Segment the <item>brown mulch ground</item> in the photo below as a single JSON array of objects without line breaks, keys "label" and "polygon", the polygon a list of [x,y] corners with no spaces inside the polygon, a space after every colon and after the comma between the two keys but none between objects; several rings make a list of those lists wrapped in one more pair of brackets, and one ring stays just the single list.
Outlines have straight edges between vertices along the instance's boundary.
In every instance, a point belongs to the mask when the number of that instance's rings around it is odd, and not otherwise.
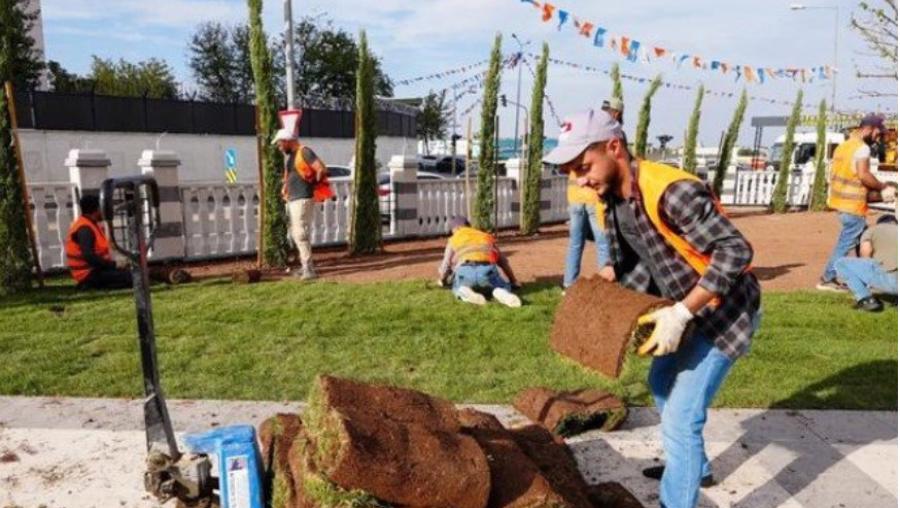
[{"label": "brown mulch ground", "polygon": [[[755,250],[754,271],[766,290],[786,291],[810,288],[814,286],[836,240],[839,225],[836,213],[792,213],[784,215],[772,215],[759,210],[738,209],[731,212],[732,217],[738,227],[751,242]],[[354,258],[348,257],[343,249],[315,249],[314,257],[319,273],[324,279],[347,282],[368,282],[405,279],[435,279],[446,238],[433,238],[416,241],[389,242],[383,254]],[[538,237],[521,237],[510,231],[501,233],[498,244],[509,257],[511,264],[521,282],[542,282],[561,283],[568,238],[567,225],[562,224],[545,227]],[[187,265],[188,271],[196,278],[230,276],[235,269],[255,267],[255,260],[241,259]],[[582,276],[597,272],[592,262],[595,257],[594,245],[587,245],[584,254]],[[285,275],[268,273],[265,278],[280,277]],[[869,222],[873,224],[876,216],[872,215]]]}]

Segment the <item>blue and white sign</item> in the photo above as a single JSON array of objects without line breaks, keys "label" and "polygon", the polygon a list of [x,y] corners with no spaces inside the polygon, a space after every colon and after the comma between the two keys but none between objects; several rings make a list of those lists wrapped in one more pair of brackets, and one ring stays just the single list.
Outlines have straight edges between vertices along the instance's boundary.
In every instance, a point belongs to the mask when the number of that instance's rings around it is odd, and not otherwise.
[{"label": "blue and white sign", "polygon": [[237,150],[234,148],[227,148],[224,153],[225,176],[228,183],[236,183],[237,179]]}]

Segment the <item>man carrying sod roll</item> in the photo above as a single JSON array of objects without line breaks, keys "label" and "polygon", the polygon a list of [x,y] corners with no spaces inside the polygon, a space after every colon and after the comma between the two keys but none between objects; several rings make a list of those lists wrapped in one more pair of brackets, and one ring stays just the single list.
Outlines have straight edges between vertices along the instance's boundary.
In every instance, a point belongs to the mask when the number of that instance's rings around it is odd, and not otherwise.
[{"label": "man carrying sod roll", "polygon": [[587,111],[568,118],[562,125],[559,144],[543,161],[560,166],[563,173],[575,172],[583,184],[594,189],[605,202],[605,222],[616,279],[627,288],[671,299],[677,303],[642,316],[638,324],[654,326],[648,340],[639,347],[639,353],[654,355],[648,381],[661,417],[662,437],[667,466],[644,470],[646,476],[661,480],[660,499],[663,506],[670,508],[696,507],[700,486],[713,484],[709,462],[704,450],[703,431],[707,410],[735,361],[749,350],[751,338],[757,326],[760,301],[760,286],[749,268],[753,253],[751,246],[722,211],[718,201],[706,185],[696,177],[668,166],[631,158],[620,125],[606,111]]}]

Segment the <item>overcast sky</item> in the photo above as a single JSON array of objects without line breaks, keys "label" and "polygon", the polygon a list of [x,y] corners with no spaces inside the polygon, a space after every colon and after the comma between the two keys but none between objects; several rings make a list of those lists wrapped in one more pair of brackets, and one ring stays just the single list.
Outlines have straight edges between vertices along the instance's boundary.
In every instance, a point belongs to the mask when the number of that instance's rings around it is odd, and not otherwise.
[{"label": "overcast sky", "polygon": [[[610,50],[596,48],[569,25],[558,31],[556,22],[542,23],[538,9],[517,0],[293,0],[295,19],[303,14],[325,14],[339,26],[354,33],[366,28],[373,51],[381,58],[386,71],[395,81],[463,66],[487,58],[495,32],[504,34],[504,54],[518,48],[510,36],[514,32],[536,50],[547,41],[553,58],[608,69],[613,62],[619,62],[623,73],[650,78],[660,71],[669,82],[692,85],[702,82],[711,90],[739,93],[744,84],[733,79],[664,62],[645,64],[627,62]],[[552,3],[615,34],[705,58],[760,67],[817,66],[833,62],[834,10],[790,11],[790,1],[774,0],[737,1],[705,0],[633,0],[626,2],[562,0]],[[246,0],[42,0],[47,57],[76,72],[86,72],[93,54],[106,58],[138,60],[154,57],[167,59],[182,82],[193,81],[186,66],[186,44],[195,26],[204,21],[243,22],[247,16]],[[879,99],[859,98],[859,88],[897,91],[895,81],[859,83],[855,77],[856,65],[869,66],[862,40],[849,27],[851,13],[857,9],[857,0],[839,0],[831,3],[807,2],[808,6],[836,6],[840,7],[838,108],[844,110],[874,110],[897,112],[896,97]],[[596,106],[610,93],[611,83],[606,75],[550,65],[547,93],[561,115]],[[662,88],[654,99],[650,136],[672,134],[680,145],[695,92]],[[831,96],[831,82],[819,81],[802,85],[786,80],[767,80],[765,84],[746,84],[749,94],[791,101],[801,85],[810,104]],[[704,101],[700,138],[702,145],[717,144],[738,99],[709,96]],[[789,107],[751,100],[741,136],[742,145],[753,143],[749,117],[760,115],[787,115]],[[632,132],[645,85],[625,81],[626,131]],[[394,89],[397,96],[417,96],[464,78],[460,74]],[[265,28],[270,34],[282,29],[281,0],[265,1]],[[513,109],[501,110],[501,137],[513,137]],[[505,71],[501,92],[515,98],[517,73]],[[531,75],[525,70],[522,81],[522,104],[530,103]],[[471,94],[458,102],[460,111],[479,97]],[[549,137],[557,134],[549,113],[545,113]],[[766,145],[777,135],[773,131],[766,134]],[[478,124],[477,110],[473,111],[473,123]]]}]

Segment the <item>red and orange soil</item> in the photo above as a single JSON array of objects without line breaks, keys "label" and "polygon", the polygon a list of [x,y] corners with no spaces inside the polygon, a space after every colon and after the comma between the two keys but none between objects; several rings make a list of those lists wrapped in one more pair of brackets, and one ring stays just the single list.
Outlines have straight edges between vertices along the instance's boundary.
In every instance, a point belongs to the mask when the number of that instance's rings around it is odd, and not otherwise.
[{"label": "red and orange soil", "polygon": [[[837,214],[827,212],[774,215],[743,209],[730,211],[732,219],[754,247],[754,270],[764,290],[787,291],[814,287],[840,230]],[[434,279],[446,238],[432,238],[423,240],[392,242],[386,244],[384,253],[372,256],[348,257],[344,248],[314,248],[314,258],[318,273],[323,279],[347,282],[369,282],[417,279]],[[556,225],[544,228],[538,237],[520,237],[512,231],[501,232],[498,244],[509,257],[512,266],[523,283],[542,281],[561,284],[568,239],[567,225]],[[255,268],[256,259],[239,259],[186,264],[186,268],[196,278],[229,277],[238,269]],[[582,263],[582,274],[588,276],[596,272],[592,245],[588,245]],[[286,277],[285,272],[265,272],[264,280]]]}]

